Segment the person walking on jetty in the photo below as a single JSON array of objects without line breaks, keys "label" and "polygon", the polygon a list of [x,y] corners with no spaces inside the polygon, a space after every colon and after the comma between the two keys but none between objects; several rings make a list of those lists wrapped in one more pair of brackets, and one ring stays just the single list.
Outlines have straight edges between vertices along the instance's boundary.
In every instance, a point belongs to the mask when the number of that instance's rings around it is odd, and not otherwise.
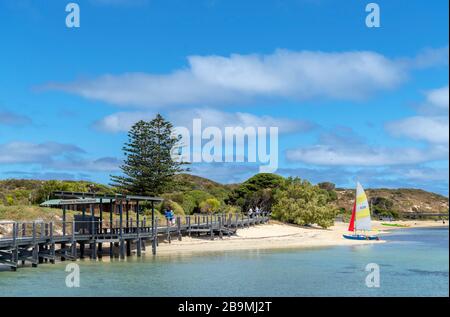
[{"label": "person walking on jetty", "polygon": [[172,210],[168,208],[167,207],[165,211],[165,215],[167,222],[171,225],[175,224],[174,223],[174,214],[173,210]]}]

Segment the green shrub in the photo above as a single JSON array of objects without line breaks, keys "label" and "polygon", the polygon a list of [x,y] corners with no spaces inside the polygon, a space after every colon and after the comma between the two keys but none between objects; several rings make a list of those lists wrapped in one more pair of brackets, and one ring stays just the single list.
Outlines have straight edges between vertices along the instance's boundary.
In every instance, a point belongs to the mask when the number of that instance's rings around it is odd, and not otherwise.
[{"label": "green shrub", "polygon": [[220,206],[220,201],[219,201],[215,198],[209,198],[204,201],[200,203],[199,207],[200,207],[201,212],[217,212]]},{"label": "green shrub", "polygon": [[166,209],[167,208],[171,209],[174,213],[176,215],[185,215],[185,213],[182,207],[177,203],[173,201],[169,200],[164,200],[161,204],[160,208],[158,208],[160,213],[163,214]]},{"label": "green shrub", "polygon": [[275,202],[273,209],[272,216],[276,219],[286,222],[304,225],[316,224],[324,228],[333,225],[335,216],[337,211],[328,201],[328,195],[321,189],[317,186],[313,186],[307,181],[296,178],[288,178],[275,196]]},{"label": "green shrub", "polygon": [[14,205],[14,198],[12,196],[8,195],[7,197],[6,195],[6,205],[10,206]]},{"label": "green shrub", "polygon": [[232,214],[241,213],[241,208],[239,206],[233,205],[223,205],[220,209],[221,212],[227,214]]},{"label": "green shrub", "polygon": [[273,196],[276,190],[284,180],[283,177],[276,174],[266,173],[259,173],[250,178],[233,190],[226,202],[232,205],[236,205],[240,206],[242,210],[247,210],[250,208],[254,208],[258,206],[263,209],[270,210],[273,203]]}]

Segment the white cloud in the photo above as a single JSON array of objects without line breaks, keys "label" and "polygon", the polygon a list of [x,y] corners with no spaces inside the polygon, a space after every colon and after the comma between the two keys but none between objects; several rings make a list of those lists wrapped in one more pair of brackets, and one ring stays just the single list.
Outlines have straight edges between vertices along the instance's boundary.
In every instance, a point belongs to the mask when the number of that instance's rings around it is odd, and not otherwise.
[{"label": "white cloud", "polygon": [[287,151],[286,156],[288,160],[318,165],[358,166],[380,166],[389,165],[412,164],[426,162],[432,160],[443,159],[449,153],[441,148],[422,150],[414,148],[382,148],[384,147],[375,148],[365,147],[357,149],[353,148],[338,148],[328,145],[319,145],[311,147]]},{"label": "white cloud", "polygon": [[118,170],[121,163],[120,159],[109,157],[104,157],[96,159],[89,159],[81,157],[86,154],[84,150],[74,145],[68,144],[63,144],[55,142],[47,142],[38,144],[27,142],[11,142],[4,144],[0,144],[0,164],[12,165],[14,164],[37,165],[47,170],[64,170],[72,172],[75,171],[89,171],[93,172],[106,171],[114,171]]},{"label": "white cloud", "polygon": [[[181,126],[191,128],[193,118],[201,119],[203,127],[213,126],[221,128],[238,126],[245,127],[278,127],[281,134],[309,130],[315,126],[308,121],[274,117],[265,115],[259,116],[253,114],[240,112],[232,113],[206,108],[198,108],[194,109],[170,112],[167,116],[169,120],[176,126]],[[127,132],[134,123],[140,120],[150,120],[154,118],[156,114],[149,112],[120,112],[109,115],[95,123],[94,126],[104,131],[111,132]]]},{"label": "white cloud", "polygon": [[31,124],[32,120],[27,116],[26,116],[8,111],[1,111],[0,109],[0,125],[20,126],[22,125]]},{"label": "white cloud", "polygon": [[387,126],[388,130],[395,136],[405,136],[412,139],[418,140],[422,140],[433,143],[437,143],[448,144],[449,140],[449,122],[448,117],[442,116],[416,116],[389,123]]},{"label": "white cloud", "polygon": [[289,150],[286,153],[286,158],[292,162],[298,162],[316,165],[329,166],[378,166],[405,165],[416,164],[431,161],[448,159],[448,147],[436,145],[424,149],[409,147],[388,147],[372,146],[365,143],[351,131],[346,134],[341,134],[337,132],[333,134],[324,134],[319,141],[319,144],[314,146]]},{"label": "white cloud", "polygon": [[418,54],[413,58],[405,59],[407,66],[411,68],[421,69],[436,66],[443,66],[448,65],[449,53],[449,45],[439,48],[428,48],[424,49]]},{"label": "white cloud", "polygon": [[41,163],[50,161],[55,157],[68,154],[77,154],[85,152],[78,147],[70,144],[64,144],[53,142],[49,142],[37,144],[26,142],[12,142],[0,145],[0,164],[30,163]]},{"label": "white cloud", "polygon": [[430,107],[436,107],[444,110],[448,110],[449,108],[449,87],[447,84],[447,86],[437,89],[429,91],[426,95],[427,103]]},{"label": "white cloud", "polygon": [[67,158],[63,160],[54,161],[49,164],[48,163],[48,167],[53,169],[60,170],[66,170],[73,171],[73,170],[85,172],[114,172],[120,170],[120,165],[124,162],[114,157],[102,157],[102,158],[91,160],[87,159],[75,158]]},{"label": "white cloud", "polygon": [[427,141],[431,143],[448,145],[449,141],[449,119],[448,115],[449,103],[449,87],[447,86],[427,92],[425,97],[426,101],[421,110],[425,115],[414,116],[391,122],[386,125],[387,130],[393,135],[399,137],[405,137],[417,140]]},{"label": "white cloud", "polygon": [[127,132],[131,127],[135,123],[141,120],[148,121],[155,117],[155,114],[151,113],[141,112],[118,112],[113,114],[109,115],[94,123],[94,127],[102,131],[109,132]]},{"label": "white cloud", "polygon": [[403,63],[369,51],[356,51],[333,53],[314,51],[298,51],[278,50],[269,55],[244,55],[234,54],[229,57],[215,56],[188,56],[188,67],[174,71],[173,73],[160,75],[143,73],[128,73],[120,75],[106,75],[90,80],[82,80],[65,84],[58,83],[46,85],[48,88],[66,91],[88,98],[125,106],[132,106],[144,108],[154,108],[175,105],[216,105],[250,101],[257,99],[288,98],[286,99],[302,100],[316,97],[349,100],[362,99],[379,90],[391,89],[403,82],[407,76],[407,68]]}]

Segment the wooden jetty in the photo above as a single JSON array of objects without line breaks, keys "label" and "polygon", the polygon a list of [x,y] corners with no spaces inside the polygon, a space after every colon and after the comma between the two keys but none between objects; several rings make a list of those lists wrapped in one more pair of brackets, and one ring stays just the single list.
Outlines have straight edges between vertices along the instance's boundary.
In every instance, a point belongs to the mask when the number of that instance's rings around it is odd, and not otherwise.
[{"label": "wooden jetty", "polygon": [[[42,221],[22,222],[1,222],[2,228],[9,227],[8,234],[0,239],[0,263],[8,266],[15,271],[19,266],[28,263],[35,267],[42,263],[69,260],[75,260],[88,256],[93,260],[105,256],[124,258],[131,255],[133,246],[137,256],[141,256],[147,244],[151,244],[152,254],[156,255],[159,237],[165,239],[170,243],[173,238],[181,240],[183,236],[206,236],[211,239],[221,238],[225,235],[229,236],[235,233],[237,228],[243,228],[268,222],[269,218],[267,214],[260,214],[249,217],[242,214],[203,214],[183,216],[177,216],[174,224],[169,224],[166,218],[162,221],[155,216],[154,204],[163,200],[157,197],[133,196],[129,195],[99,196],[89,193],[55,192],[54,196],[61,198],[48,201],[43,205],[62,208],[62,221],[46,222]],[[151,210],[151,219],[142,216],[140,207],[141,203],[150,204]],[[67,210],[74,210],[80,213],[70,221],[66,220]],[[105,243],[109,245],[109,253],[105,254],[103,247]],[[105,213],[109,213],[109,219],[104,218]],[[114,219],[113,213],[120,218]]]}]

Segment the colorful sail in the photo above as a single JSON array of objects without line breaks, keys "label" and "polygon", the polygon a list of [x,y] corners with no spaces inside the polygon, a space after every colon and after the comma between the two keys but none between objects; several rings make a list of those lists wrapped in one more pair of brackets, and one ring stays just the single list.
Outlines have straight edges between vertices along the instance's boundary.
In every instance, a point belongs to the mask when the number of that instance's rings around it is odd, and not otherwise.
[{"label": "colorful sail", "polygon": [[355,229],[355,221],[356,205],[356,199],[353,206],[350,222],[349,224],[348,231],[349,231],[353,232]]},{"label": "colorful sail", "polygon": [[371,230],[371,223],[370,210],[367,198],[363,188],[358,181],[356,192],[356,201],[355,224],[355,230]]}]

